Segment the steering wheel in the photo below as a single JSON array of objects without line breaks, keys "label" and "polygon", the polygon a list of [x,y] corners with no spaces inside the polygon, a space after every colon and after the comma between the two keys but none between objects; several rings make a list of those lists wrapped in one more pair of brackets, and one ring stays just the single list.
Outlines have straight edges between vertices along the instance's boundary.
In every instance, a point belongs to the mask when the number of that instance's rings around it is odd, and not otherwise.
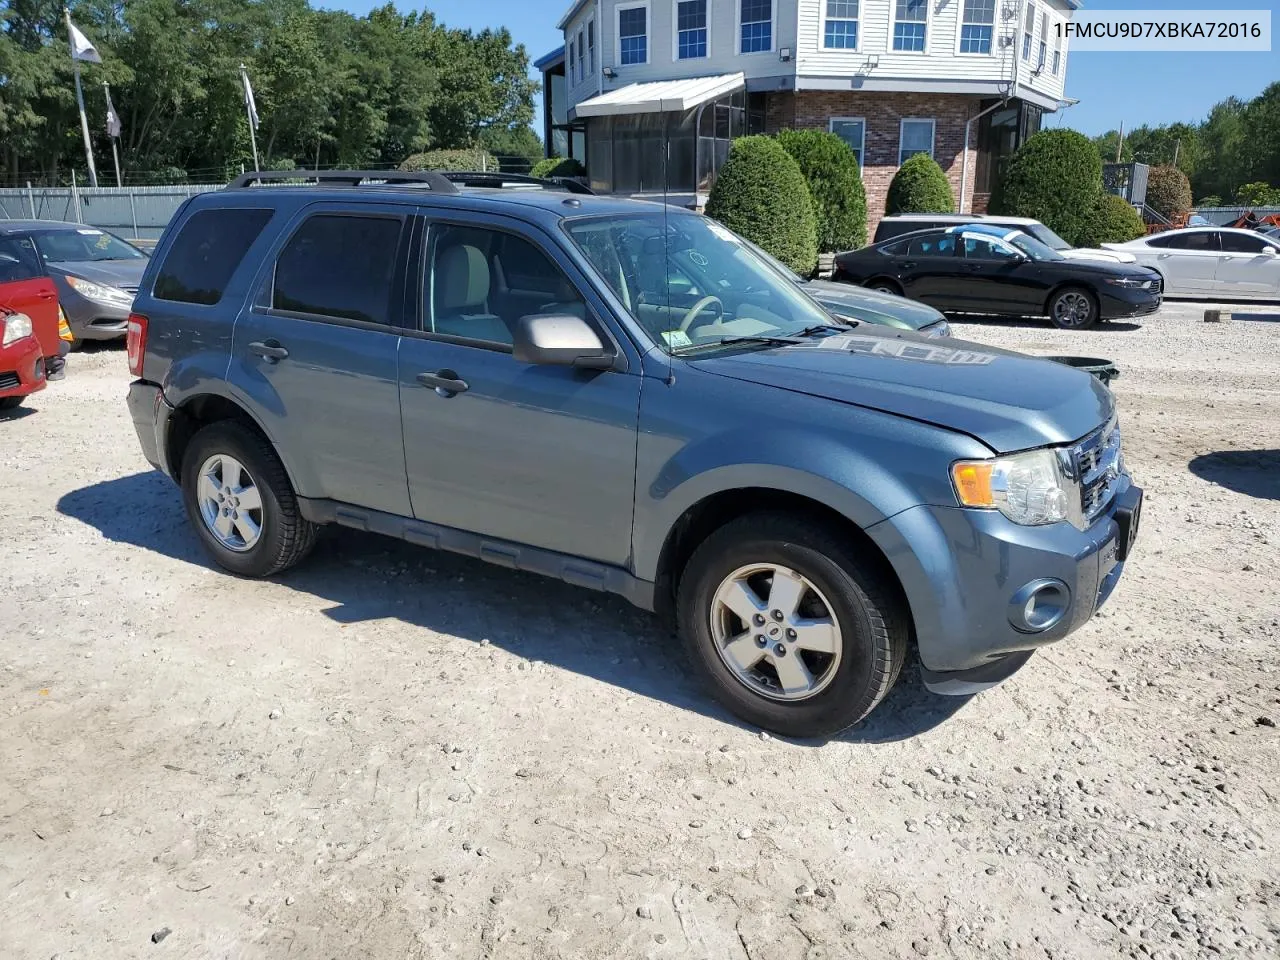
[{"label": "steering wheel", "polygon": [[686,313],[682,319],[679,328],[681,332],[687,332],[696,317],[705,309],[714,304],[716,311],[716,319],[722,319],[724,315],[724,309],[723,304],[719,298],[713,295],[708,295],[698,300]]}]

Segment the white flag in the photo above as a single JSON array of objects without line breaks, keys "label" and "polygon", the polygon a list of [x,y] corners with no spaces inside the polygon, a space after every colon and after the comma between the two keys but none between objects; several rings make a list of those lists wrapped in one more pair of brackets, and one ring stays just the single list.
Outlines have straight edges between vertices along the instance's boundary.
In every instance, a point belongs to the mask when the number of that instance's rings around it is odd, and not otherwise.
[{"label": "white flag", "polygon": [[109,89],[104,86],[104,90],[106,97],[107,109],[106,128],[108,135],[114,138],[118,138],[121,132],[121,124],[119,116],[115,110],[110,96]]},{"label": "white flag", "polygon": [[242,64],[241,67],[241,73],[244,90],[244,99],[250,122],[255,132],[259,126],[259,117],[257,112],[252,89],[247,70]]},{"label": "white flag", "polygon": [[68,18],[67,22],[69,29],[71,50],[73,59],[87,62],[98,63],[102,62],[100,54],[94,46],[88,39]]}]

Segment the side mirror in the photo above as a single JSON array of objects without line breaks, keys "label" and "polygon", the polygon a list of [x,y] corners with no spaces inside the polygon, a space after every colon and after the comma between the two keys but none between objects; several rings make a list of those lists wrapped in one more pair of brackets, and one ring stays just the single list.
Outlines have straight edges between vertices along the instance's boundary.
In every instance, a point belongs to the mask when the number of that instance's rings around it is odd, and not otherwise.
[{"label": "side mirror", "polygon": [[587,369],[608,369],[613,367],[615,358],[613,350],[605,346],[598,335],[586,321],[572,314],[548,314],[523,315],[517,322],[513,337],[513,355],[516,360],[527,363],[541,365],[569,366]]}]

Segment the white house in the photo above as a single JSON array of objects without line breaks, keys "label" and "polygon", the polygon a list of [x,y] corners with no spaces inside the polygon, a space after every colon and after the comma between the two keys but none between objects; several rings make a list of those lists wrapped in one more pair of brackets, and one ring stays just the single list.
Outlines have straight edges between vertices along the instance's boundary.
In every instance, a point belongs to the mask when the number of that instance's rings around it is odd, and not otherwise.
[{"label": "white house", "polygon": [[704,198],[734,136],[816,126],[833,131],[850,143],[862,162],[872,223],[880,217],[887,185],[903,159],[917,152],[930,152],[948,174],[965,213],[983,209],[999,162],[1040,127],[1043,114],[1064,107],[1067,42],[1061,27],[1079,6],[1077,0],[576,0],[559,21],[566,43],[537,62],[545,77],[547,154],[582,159],[596,190],[636,194],[669,192],[698,205]]}]

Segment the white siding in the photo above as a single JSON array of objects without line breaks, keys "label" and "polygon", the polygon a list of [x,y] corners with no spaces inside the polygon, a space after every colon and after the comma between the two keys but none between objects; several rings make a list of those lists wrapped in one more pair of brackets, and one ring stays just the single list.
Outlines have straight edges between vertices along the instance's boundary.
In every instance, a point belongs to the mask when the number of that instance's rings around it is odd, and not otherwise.
[{"label": "white siding", "polygon": [[[1036,19],[1030,63],[1020,61],[1021,68],[1020,82],[1054,98],[1062,98],[1064,90],[1066,67],[1066,38],[1062,40],[1063,46],[1062,66],[1056,78],[1052,71],[1056,25],[1070,18],[1070,12],[1064,3],[1036,0]],[[1043,37],[1046,44],[1046,57],[1043,71],[1037,75],[1031,74],[1038,62],[1038,52],[1045,12],[1048,13],[1048,34]],[[1021,36],[1019,36],[1019,56],[1021,52]]]},{"label": "white siding", "polygon": [[[585,43],[587,32],[587,23],[595,19],[595,4],[589,2],[566,27],[564,32],[565,52],[566,60],[565,65],[566,87],[568,98],[568,106],[597,93],[600,67],[612,61],[611,55],[602,60],[601,33],[598,23],[595,29],[595,72],[591,71],[589,57],[584,55],[583,60],[584,68],[579,76],[577,69],[577,40],[580,29]],[[574,59],[573,72],[570,71],[569,56],[571,41],[574,46]],[[574,77],[573,83],[568,79]]]},{"label": "white siding", "polygon": [[[738,0],[708,0],[709,54],[707,58],[679,60],[675,56],[675,0],[649,0],[648,63],[624,66],[618,61],[616,40],[617,5],[626,6],[636,0],[600,0],[601,24],[597,29],[597,68],[612,67],[617,73],[616,78],[602,80],[606,91],[637,82],[695,77],[741,72],[749,78],[794,75],[796,43],[796,0],[774,0],[774,43],[771,52],[743,55],[738,54]],[[569,91],[570,106],[597,93],[595,79],[587,78],[591,81],[573,85]],[[569,39],[576,37],[577,23],[595,14],[592,4],[583,10],[565,32],[566,52]],[[791,48],[793,61],[780,61],[779,48]]]}]

